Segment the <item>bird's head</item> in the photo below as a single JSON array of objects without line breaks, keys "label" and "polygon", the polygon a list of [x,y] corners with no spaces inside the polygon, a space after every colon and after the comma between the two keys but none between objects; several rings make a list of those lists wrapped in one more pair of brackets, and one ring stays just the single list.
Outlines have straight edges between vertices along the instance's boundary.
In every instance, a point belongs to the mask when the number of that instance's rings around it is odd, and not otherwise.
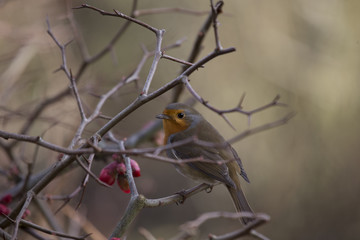
[{"label": "bird's head", "polygon": [[175,133],[183,131],[187,129],[192,125],[196,125],[202,117],[196,110],[189,106],[185,104],[179,103],[173,103],[168,105],[165,109],[162,114],[157,115],[156,117],[163,120],[163,124],[164,128],[165,136],[169,136]]}]

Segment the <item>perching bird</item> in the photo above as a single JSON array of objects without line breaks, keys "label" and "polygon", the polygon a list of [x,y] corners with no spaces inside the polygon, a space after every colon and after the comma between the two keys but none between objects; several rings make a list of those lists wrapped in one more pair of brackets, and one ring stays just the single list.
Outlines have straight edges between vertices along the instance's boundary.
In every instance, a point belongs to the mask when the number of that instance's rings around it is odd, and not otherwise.
[{"label": "perching bird", "polygon": [[[167,106],[163,113],[156,116],[158,118],[163,120],[164,134],[165,132],[164,144],[169,144],[196,136],[200,140],[210,143],[208,146],[191,143],[172,148],[167,150],[168,157],[179,160],[184,159],[198,158],[201,157],[206,160],[214,160],[215,163],[196,161],[183,164],[176,164],[176,169],[183,175],[196,181],[211,184],[219,182],[223,183],[229,191],[237,211],[253,213],[241,188],[240,181],[240,175],[245,181],[249,182],[248,178],[241,161],[236,152],[225,140],[219,133],[203,116],[190,106],[180,103],[172,103]],[[253,219],[245,217],[241,219],[245,225]],[[224,161],[221,165],[218,163]],[[210,146],[212,144],[215,146]]]}]

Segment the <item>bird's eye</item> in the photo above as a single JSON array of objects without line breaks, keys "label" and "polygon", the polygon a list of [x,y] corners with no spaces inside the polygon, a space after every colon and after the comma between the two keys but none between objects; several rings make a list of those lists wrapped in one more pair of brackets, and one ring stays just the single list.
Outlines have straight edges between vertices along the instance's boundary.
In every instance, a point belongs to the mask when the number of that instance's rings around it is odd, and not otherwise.
[{"label": "bird's eye", "polygon": [[181,112],[182,113],[178,113],[177,116],[178,118],[182,119],[185,115],[185,114]]}]

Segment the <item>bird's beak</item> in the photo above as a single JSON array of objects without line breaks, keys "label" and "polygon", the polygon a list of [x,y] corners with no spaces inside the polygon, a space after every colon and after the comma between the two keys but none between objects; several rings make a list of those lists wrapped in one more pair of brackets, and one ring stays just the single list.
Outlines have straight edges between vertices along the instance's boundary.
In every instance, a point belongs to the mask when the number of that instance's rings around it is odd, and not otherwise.
[{"label": "bird's beak", "polygon": [[171,117],[165,114],[159,114],[155,116],[157,117],[155,118],[161,119],[165,119],[170,120],[171,118]]}]

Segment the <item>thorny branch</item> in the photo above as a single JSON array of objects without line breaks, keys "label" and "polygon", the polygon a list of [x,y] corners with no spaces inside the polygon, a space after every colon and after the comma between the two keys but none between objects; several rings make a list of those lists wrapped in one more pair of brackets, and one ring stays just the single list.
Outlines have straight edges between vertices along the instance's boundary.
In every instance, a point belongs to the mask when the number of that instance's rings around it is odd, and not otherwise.
[{"label": "thorny branch", "polygon": [[[198,33],[192,48],[191,53],[187,60],[187,62],[194,62],[198,57],[202,48],[202,44],[209,29],[210,29],[213,17],[214,12],[213,9],[215,10],[216,15],[222,13],[222,8],[224,4],[224,2],[222,1],[218,1],[212,9],[212,10],[205,21],[203,25]],[[184,87],[184,85],[177,85],[174,89],[173,91],[172,102],[178,102],[181,94],[182,94]],[[185,65],[182,67],[182,71],[184,71],[189,67]]]},{"label": "thorny branch", "polygon": [[[133,155],[143,155],[146,157],[153,157],[159,160],[163,160],[167,162],[178,163],[175,161],[170,161],[173,160],[164,157],[160,157],[159,154],[168,149],[181,146],[187,144],[193,143],[200,146],[223,148],[227,146],[227,143],[221,144],[217,144],[210,142],[202,141],[195,137],[190,137],[181,141],[154,148],[135,148],[124,150],[117,148],[90,148],[92,147],[74,149],[74,150],[55,145],[45,141],[40,137],[35,137],[24,135],[15,134],[6,132],[0,130],[0,137],[7,139],[15,139],[19,141],[24,141],[33,143],[48,149],[69,155],[89,154],[98,153],[108,153],[110,154],[115,153]],[[281,119],[253,128],[246,130],[227,141],[229,143],[234,143],[248,136],[264,131],[274,128],[287,123],[295,114],[293,113],[289,113]],[[189,161],[206,161],[206,159],[189,159]]]},{"label": "thorny branch", "polygon": [[235,231],[230,234],[220,236],[216,236],[212,234],[209,234],[209,239],[221,239],[225,240],[236,239],[240,237],[251,233],[249,232],[256,227],[269,221],[270,217],[265,214],[255,214],[244,212],[240,213],[228,212],[208,212],[201,215],[197,218],[182,225],[181,227],[181,231],[174,239],[187,239],[190,237],[195,237],[198,233],[200,227],[208,221],[213,219],[224,218],[230,219],[237,220],[242,217],[247,217],[254,218],[255,225],[253,223],[251,227],[250,224],[245,226],[240,229]]},{"label": "thorny branch", "polygon": [[231,108],[232,109],[222,110],[218,109],[209,104],[209,102],[203,99],[193,88],[190,83],[189,79],[185,76],[183,79],[184,86],[185,85],[188,90],[193,96],[196,99],[205,106],[209,109],[221,116],[230,126],[234,129],[233,125],[230,122],[225,115],[225,114],[230,113],[237,112],[248,116],[248,120],[250,125],[250,120],[252,115],[274,106],[287,106],[286,104],[282,103],[279,102],[280,96],[278,95],[269,103],[252,110],[248,111],[243,110],[242,104],[245,97],[245,95],[242,95],[242,96],[237,107]]},{"label": "thorny branch", "polygon": [[[61,160],[45,171],[27,178],[25,183],[29,182],[29,189],[26,196],[15,206],[10,216],[0,222],[0,229],[3,236],[9,237],[2,229],[13,223],[11,219],[16,216],[15,226],[11,238],[16,239],[20,223],[26,226],[58,236],[76,239],[82,239],[86,237],[75,237],[57,232],[42,230],[21,219],[21,217],[33,198],[57,176],[76,161],[85,170],[86,175],[81,185],[72,193],[65,197],[65,201],[70,199],[84,189],[90,176],[99,183],[106,186],[91,172],[91,166],[96,153],[118,153],[122,154],[126,164],[126,171],[131,191],[131,199],[125,212],[111,236],[112,237],[119,237],[123,235],[128,227],[142,209],[146,207],[156,207],[176,203],[183,203],[185,199],[201,191],[207,190],[213,187],[206,184],[202,184],[178,194],[156,199],[148,199],[138,193],[132,174],[129,155],[139,155],[157,160],[179,164],[194,161],[209,161],[201,158],[195,159],[185,159],[181,162],[158,155],[165,150],[188,143],[219,148],[227,146],[202,141],[196,138],[190,138],[183,141],[155,148],[135,148],[136,142],[118,141],[109,133],[110,139],[119,144],[117,148],[98,147],[97,143],[118,123],[141,106],[174,88],[183,89],[179,86],[185,85],[189,92],[200,102],[211,110],[217,113],[227,121],[225,114],[235,112],[247,115],[249,119],[253,114],[275,106],[285,105],[278,102],[278,96],[270,103],[250,111],[242,110],[243,97],[238,106],[232,109],[222,110],[215,108],[202,98],[190,85],[188,78],[193,72],[202,67],[208,62],[215,58],[235,51],[235,48],[223,48],[220,43],[217,17],[222,11],[223,2],[219,1],[215,6],[211,0],[211,11],[195,41],[191,56],[186,61],[164,54],[164,50],[180,45],[179,41],[171,46],[162,48],[163,37],[165,30],[161,30],[135,18],[137,16],[171,11],[186,12],[192,14],[200,14],[179,8],[136,10],[137,1],[134,0],[130,16],[115,10],[111,13],[95,7],[85,4],[74,9],[85,8],[98,12],[103,15],[124,18],[126,21],[109,43],[97,54],[90,58],[84,41],[80,36],[76,36],[84,59],[77,73],[73,75],[67,64],[66,53],[66,47],[70,42],[63,44],[59,42],[51,30],[49,21],[47,18],[48,33],[61,51],[62,63],[58,70],[62,70],[70,81],[71,88],[78,106],[81,120],[74,137],[68,147],[62,147],[46,141],[41,137],[27,135],[28,131],[44,109],[68,95],[70,91],[66,89],[41,103],[30,116],[18,134],[8,132],[0,130],[0,138],[17,140],[7,144],[1,140],[0,146],[11,155],[10,150],[19,142],[29,142],[50,150],[66,154]],[[128,77],[118,83],[100,97],[98,102],[89,117],[86,116],[77,87],[77,82],[87,67],[110,51],[115,43],[128,27],[130,23],[134,23],[155,33],[156,39],[155,50],[150,52],[144,48],[144,54],[135,71]],[[130,104],[92,135],[87,142],[75,148],[81,138],[86,127],[101,115],[101,109],[110,97],[124,85],[139,79],[139,74],[149,56],[155,56],[146,78],[141,94]],[[177,62],[183,64],[183,72],[178,76],[153,92],[149,92],[150,86],[161,58]],[[254,228],[268,221],[269,216],[261,214],[254,214],[255,220],[241,229],[221,236],[211,235],[211,239],[233,239],[249,234],[257,235]],[[294,114],[289,114],[281,119],[246,131],[230,139],[229,144],[238,141],[245,137],[286,123]],[[195,62],[200,51],[202,42],[210,26],[213,26],[215,38],[215,46],[214,50],[201,59]],[[198,227],[208,219],[219,217],[229,217],[225,214],[218,214],[209,217],[210,213],[194,221],[192,227]],[[69,19],[76,33],[76,27],[75,20],[69,15]],[[182,90],[175,92],[173,99],[177,101]],[[243,215],[235,214],[237,219]],[[80,159],[87,159],[86,164]]]}]

